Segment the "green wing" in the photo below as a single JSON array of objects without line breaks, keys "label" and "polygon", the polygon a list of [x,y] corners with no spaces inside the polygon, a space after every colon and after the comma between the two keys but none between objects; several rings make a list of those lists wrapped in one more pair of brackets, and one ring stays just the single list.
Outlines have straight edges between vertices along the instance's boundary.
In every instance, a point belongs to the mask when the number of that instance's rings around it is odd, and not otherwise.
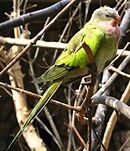
[{"label": "green wing", "polygon": [[[80,46],[82,42],[84,42],[90,47],[93,54],[94,56],[100,47],[104,38],[104,33],[97,27],[91,24],[86,24],[83,29],[82,29],[72,37],[66,48],[57,59],[54,65],[48,69],[45,73],[35,80],[39,83],[44,82],[48,82],[48,81],[52,82],[61,78],[65,77],[68,73],[76,68],[82,68],[80,69],[86,68],[87,64],[88,66],[88,61],[87,55],[84,49],[82,48],[78,49]],[[73,76],[72,73],[71,76]]]},{"label": "green wing", "polygon": [[52,66],[42,75],[34,80],[33,82],[35,82],[39,84],[40,83],[52,82],[56,80],[61,78],[62,77],[63,77],[68,73],[69,69],[68,69],[63,66],[58,66],[54,65]]},{"label": "green wing", "polygon": [[79,31],[79,32],[74,35],[68,44],[67,47],[61,54],[56,61],[55,65],[66,65],[68,67],[82,67],[80,68],[86,67],[86,66],[88,63],[87,55],[83,48],[77,50],[77,48],[82,44],[80,43],[84,42],[90,47],[93,54],[94,55],[95,55],[99,48],[100,48],[104,38],[104,32],[98,27],[94,25],[90,24],[87,23],[84,27],[84,28]]}]

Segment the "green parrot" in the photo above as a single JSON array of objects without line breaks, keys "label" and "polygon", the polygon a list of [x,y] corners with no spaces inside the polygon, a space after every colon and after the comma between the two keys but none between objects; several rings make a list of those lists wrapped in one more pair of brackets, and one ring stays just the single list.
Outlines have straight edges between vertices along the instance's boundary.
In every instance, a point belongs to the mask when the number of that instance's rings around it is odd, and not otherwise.
[{"label": "green parrot", "polygon": [[50,85],[36,105],[31,112],[26,121],[8,147],[6,151],[10,149],[10,148],[17,138],[21,135],[24,130],[29,124],[41,111],[50,100],[53,96],[60,86],[71,81],[84,76],[90,74],[91,69],[90,68],[88,60],[88,56],[85,50],[82,46],[81,44],[84,43],[91,49],[92,54],[93,54],[97,69],[97,72],[100,73],[102,72],[107,62],[111,61],[115,56],[117,51],[118,46],[118,42],[120,35],[120,31],[118,25],[120,21],[120,17],[115,9],[110,8],[110,7],[105,6],[103,7],[98,8],[100,9],[96,9],[92,15],[91,19],[86,23],[82,29],[73,36],[67,45],[67,46],[55,62],[53,66],[52,66],[42,75],[38,78],[37,78],[35,82],[40,83],[48,82],[52,83]]}]

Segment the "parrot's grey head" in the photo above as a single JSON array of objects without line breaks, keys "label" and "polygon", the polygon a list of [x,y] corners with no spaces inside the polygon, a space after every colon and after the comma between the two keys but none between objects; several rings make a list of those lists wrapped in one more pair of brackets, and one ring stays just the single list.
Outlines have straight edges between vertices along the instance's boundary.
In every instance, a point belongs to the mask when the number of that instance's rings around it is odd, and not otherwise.
[{"label": "parrot's grey head", "polygon": [[92,15],[91,20],[95,21],[93,20],[100,21],[110,21],[114,23],[112,24],[116,24],[115,25],[119,23],[120,21],[120,17],[118,13],[115,9],[105,6],[103,7],[98,8],[100,9],[96,9]]}]

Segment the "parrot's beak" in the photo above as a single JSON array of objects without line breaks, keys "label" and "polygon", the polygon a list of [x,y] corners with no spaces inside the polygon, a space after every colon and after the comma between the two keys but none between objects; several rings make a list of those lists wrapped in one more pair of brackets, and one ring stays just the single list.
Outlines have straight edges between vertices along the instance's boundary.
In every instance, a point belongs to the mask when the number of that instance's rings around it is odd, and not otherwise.
[{"label": "parrot's beak", "polygon": [[115,24],[119,24],[121,21],[121,17],[118,15],[115,16],[115,22],[114,20]]}]

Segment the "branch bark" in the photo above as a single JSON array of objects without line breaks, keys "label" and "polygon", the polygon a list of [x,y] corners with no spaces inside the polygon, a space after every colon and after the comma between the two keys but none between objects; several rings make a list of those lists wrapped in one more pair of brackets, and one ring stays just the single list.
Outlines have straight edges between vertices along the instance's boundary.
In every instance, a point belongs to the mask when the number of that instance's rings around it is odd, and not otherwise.
[{"label": "branch bark", "polygon": [[116,110],[120,113],[122,114],[130,120],[130,107],[124,103],[117,99],[113,97],[107,96],[98,95],[98,96],[93,97],[92,104],[100,104],[98,103],[104,104],[111,107]]},{"label": "branch bark", "polygon": [[0,24],[0,32],[4,31],[5,30],[13,28],[18,26],[23,25],[27,23],[34,22],[41,19],[41,18],[50,16],[54,15],[53,16],[58,12],[63,9],[63,7],[69,3],[71,1],[69,0],[63,0],[59,2],[58,1],[55,5],[54,3],[53,5],[43,9],[29,13],[16,17],[11,20],[6,21]]},{"label": "branch bark", "polygon": [[[29,44],[30,42],[31,44],[31,40],[30,39],[18,38],[1,37],[0,37],[0,44],[3,45],[7,46],[9,45],[13,46],[11,45],[24,46],[25,46]],[[37,40],[35,44],[32,45],[32,47],[39,47],[43,48],[58,49],[65,49],[67,45],[66,43],[58,42],[50,42],[41,40]],[[117,55],[121,54],[121,56],[125,56],[130,55],[130,51],[122,49],[118,49],[117,51]]]}]

